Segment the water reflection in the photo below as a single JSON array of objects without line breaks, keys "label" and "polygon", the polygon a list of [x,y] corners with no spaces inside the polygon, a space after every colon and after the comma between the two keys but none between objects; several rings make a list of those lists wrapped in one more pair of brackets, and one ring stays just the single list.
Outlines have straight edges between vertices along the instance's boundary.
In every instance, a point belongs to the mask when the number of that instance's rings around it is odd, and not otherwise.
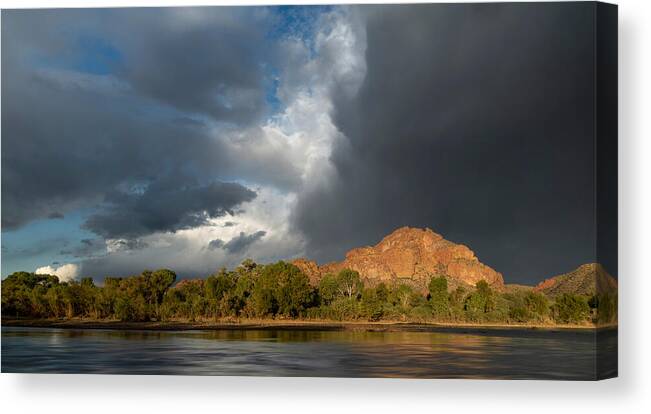
[{"label": "water reflection", "polygon": [[[441,332],[373,332],[295,330],[238,330],[169,332],[165,331],[71,330],[2,327],[2,372],[46,372],[69,373],[214,375],[361,377],[469,378],[554,379],[594,379],[596,350],[594,333],[583,331],[560,332],[515,330],[472,332],[453,330]],[[616,330],[603,339],[616,347]]]}]

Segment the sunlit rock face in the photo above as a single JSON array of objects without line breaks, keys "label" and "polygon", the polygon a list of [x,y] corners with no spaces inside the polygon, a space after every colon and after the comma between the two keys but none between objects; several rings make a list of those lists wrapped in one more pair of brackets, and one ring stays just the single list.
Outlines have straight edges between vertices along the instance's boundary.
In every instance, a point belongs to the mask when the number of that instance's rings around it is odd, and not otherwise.
[{"label": "sunlit rock face", "polygon": [[387,236],[374,246],[362,247],[350,250],[343,261],[330,263],[320,266],[316,262],[305,259],[298,259],[292,262],[307,275],[312,283],[317,283],[322,276],[328,273],[335,273],[346,268],[359,272],[364,282],[372,286],[382,282],[389,284],[398,282],[405,283],[418,287],[425,288],[431,277],[438,275],[447,275],[450,288],[462,285],[474,286],[479,280],[484,280],[494,287],[501,288],[504,284],[502,274],[480,262],[472,250],[465,246],[451,242],[429,229],[402,227]]},{"label": "sunlit rock face", "polygon": [[617,280],[612,277],[600,264],[594,263],[588,263],[580,266],[576,269],[570,272],[552,277],[541,282],[533,288],[536,291],[541,292],[551,297],[554,297],[566,293],[578,294],[590,296],[597,294],[602,294],[616,291],[618,286]]}]

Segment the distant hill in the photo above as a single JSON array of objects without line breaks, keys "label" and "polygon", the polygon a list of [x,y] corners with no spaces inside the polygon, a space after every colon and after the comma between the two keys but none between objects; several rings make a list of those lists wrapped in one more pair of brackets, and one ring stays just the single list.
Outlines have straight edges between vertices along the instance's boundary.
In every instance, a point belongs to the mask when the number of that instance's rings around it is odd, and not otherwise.
[{"label": "distant hill", "polygon": [[484,280],[497,289],[501,289],[504,284],[502,274],[480,262],[473,252],[466,246],[449,241],[429,229],[402,227],[383,238],[377,245],[351,249],[343,261],[330,263],[319,266],[316,262],[306,259],[297,259],[292,262],[308,276],[312,284],[317,284],[321,277],[328,273],[336,273],[346,268],[359,272],[364,282],[372,286],[382,282],[389,284],[398,281],[424,289],[433,275],[445,274],[449,276],[448,283],[450,289],[460,286],[474,286],[479,280]]},{"label": "distant hill", "polygon": [[530,291],[534,289],[534,286],[518,284],[505,284],[503,288],[502,293],[513,293],[526,292]]},{"label": "distant hill", "polygon": [[598,292],[605,292],[617,290],[617,280],[610,276],[601,265],[594,263],[582,265],[576,269],[568,273],[555,276],[545,280],[534,287],[534,291],[541,292],[551,297],[555,297],[564,293],[571,293],[591,296]]}]

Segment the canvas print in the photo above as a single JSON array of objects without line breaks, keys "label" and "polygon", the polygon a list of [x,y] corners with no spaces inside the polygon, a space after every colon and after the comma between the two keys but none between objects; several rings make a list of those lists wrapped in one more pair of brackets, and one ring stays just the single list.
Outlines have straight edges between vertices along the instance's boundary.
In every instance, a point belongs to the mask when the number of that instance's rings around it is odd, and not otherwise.
[{"label": "canvas print", "polygon": [[593,380],[617,376],[617,6],[595,2],[499,3],[2,10],[1,28],[1,127],[2,305],[1,372],[36,373]]}]

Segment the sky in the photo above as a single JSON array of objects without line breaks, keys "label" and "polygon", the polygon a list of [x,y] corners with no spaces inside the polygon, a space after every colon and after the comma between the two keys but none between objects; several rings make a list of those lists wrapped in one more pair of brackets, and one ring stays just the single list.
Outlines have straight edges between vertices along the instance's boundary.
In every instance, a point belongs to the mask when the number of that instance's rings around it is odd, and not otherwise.
[{"label": "sky", "polygon": [[588,3],[514,4],[164,8],[19,10],[2,10],[2,278],[17,270],[49,272],[66,279],[137,274],[144,269],[170,267],[182,277],[202,277],[250,258],[262,263],[305,256],[323,262],[342,259],[349,248],[374,244],[399,226],[428,227],[450,240],[470,246],[481,261],[503,273],[506,282],[531,284],[595,260],[593,12]]}]

